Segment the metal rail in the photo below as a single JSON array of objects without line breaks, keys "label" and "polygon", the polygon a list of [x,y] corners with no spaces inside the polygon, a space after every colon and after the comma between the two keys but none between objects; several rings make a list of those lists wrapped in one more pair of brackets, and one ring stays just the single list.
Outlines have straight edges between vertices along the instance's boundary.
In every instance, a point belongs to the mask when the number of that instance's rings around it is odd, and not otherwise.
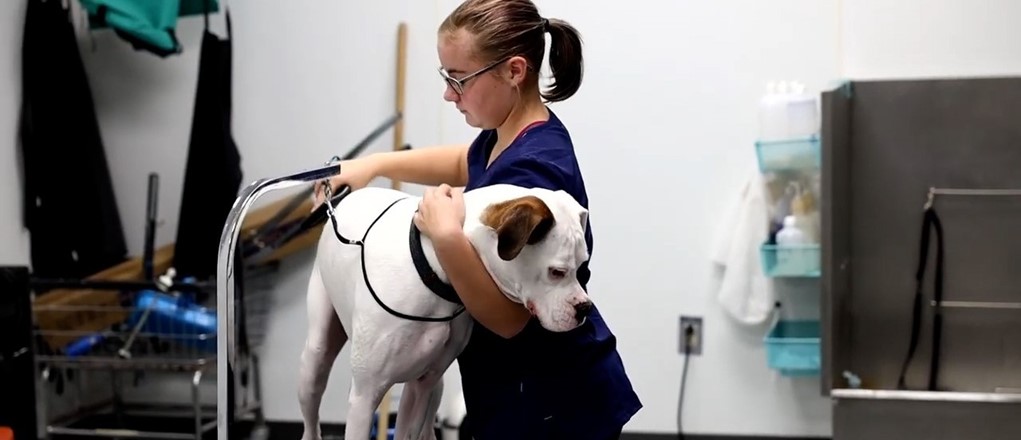
[{"label": "metal rail", "polygon": [[951,308],[966,308],[989,309],[1014,310],[1021,310],[1021,302],[1002,302],[980,301],[937,301],[933,300],[929,302],[932,307]]},{"label": "metal rail", "polygon": [[962,392],[940,391],[924,391],[869,389],[834,389],[830,395],[835,398],[848,399],[889,400],[924,401],[961,402],[1002,403],[1017,404],[1021,403],[1021,394],[1006,392]]},{"label": "metal rail", "polygon": [[[930,209],[933,205],[935,196],[939,195],[950,196],[1021,196],[1021,189],[1015,188],[1001,188],[997,189],[987,188],[946,188],[930,187],[927,194],[927,200],[924,206],[926,210]],[[930,301],[931,307],[950,308],[1006,309],[1021,310],[1021,302],[1001,302],[979,301]]]},{"label": "metal rail", "polygon": [[228,440],[229,419],[228,408],[228,391],[234,388],[228,386],[228,370],[237,366],[235,314],[235,270],[238,239],[244,216],[257,198],[271,191],[302,185],[328,178],[340,173],[340,167],[337,163],[327,166],[273,179],[261,179],[250,184],[241,191],[228,215],[221,236],[219,246],[216,283],[217,287],[217,322],[220,327],[217,334],[217,440]]},{"label": "metal rail", "polygon": [[927,200],[924,206],[926,210],[933,206],[935,195],[971,196],[1021,196],[1021,189],[1015,189],[1011,188],[999,189],[971,188],[944,188],[930,187],[927,194]]},{"label": "metal rail", "polygon": [[934,188],[929,189],[935,195],[951,195],[974,196],[1021,196],[1021,189],[994,189],[972,188]]}]

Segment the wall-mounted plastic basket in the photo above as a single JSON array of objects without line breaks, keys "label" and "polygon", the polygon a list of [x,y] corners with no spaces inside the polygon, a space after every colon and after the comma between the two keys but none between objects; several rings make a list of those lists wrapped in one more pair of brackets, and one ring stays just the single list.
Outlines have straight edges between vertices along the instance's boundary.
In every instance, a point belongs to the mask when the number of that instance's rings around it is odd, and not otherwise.
[{"label": "wall-mounted plastic basket", "polygon": [[816,135],[808,138],[770,141],[759,141],[755,143],[759,168],[761,172],[773,172],[812,169],[820,167],[821,163],[821,141]]},{"label": "wall-mounted plastic basket", "polygon": [[766,337],[765,341],[768,367],[777,370],[783,375],[791,377],[819,375],[821,367],[820,338],[820,324],[818,320],[779,320]]},{"label": "wall-mounted plastic basket", "polygon": [[767,243],[762,245],[760,250],[762,266],[765,274],[770,277],[819,277],[821,273],[821,256],[820,245],[816,244],[794,245],[781,246]]}]

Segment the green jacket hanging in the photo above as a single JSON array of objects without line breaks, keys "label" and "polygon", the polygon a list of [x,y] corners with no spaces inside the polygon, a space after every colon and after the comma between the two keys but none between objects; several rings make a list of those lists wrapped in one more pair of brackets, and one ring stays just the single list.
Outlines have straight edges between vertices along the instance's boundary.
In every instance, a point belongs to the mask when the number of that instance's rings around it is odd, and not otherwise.
[{"label": "green jacket hanging", "polygon": [[219,0],[80,0],[88,14],[91,28],[111,28],[122,38],[130,42],[135,49],[148,51],[163,57],[181,52],[182,48],[176,36],[175,31],[178,17],[205,13],[207,9],[211,13],[217,11]]}]

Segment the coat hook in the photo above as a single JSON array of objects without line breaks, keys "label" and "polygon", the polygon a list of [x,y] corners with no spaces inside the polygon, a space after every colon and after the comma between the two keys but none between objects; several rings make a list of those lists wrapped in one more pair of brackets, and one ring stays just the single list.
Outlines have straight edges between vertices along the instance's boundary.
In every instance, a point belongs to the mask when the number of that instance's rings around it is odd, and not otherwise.
[{"label": "coat hook", "polygon": [[928,193],[927,200],[924,206],[925,211],[929,210],[932,206],[934,201],[935,192],[935,188],[934,187],[930,187]]}]

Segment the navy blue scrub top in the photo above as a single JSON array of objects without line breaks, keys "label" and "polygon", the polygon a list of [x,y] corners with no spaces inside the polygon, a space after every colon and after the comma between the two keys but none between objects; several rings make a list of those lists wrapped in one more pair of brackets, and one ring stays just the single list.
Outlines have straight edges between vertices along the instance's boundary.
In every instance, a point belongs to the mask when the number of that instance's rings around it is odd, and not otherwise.
[{"label": "navy blue scrub top", "polygon": [[[617,433],[642,406],[627,376],[616,346],[616,339],[595,306],[585,325],[566,333],[555,333],[542,328],[534,317],[515,338],[507,339],[495,334],[476,322],[466,349],[458,358],[470,427],[476,440],[606,439]],[[485,130],[475,139],[468,152],[468,181],[465,190],[502,183],[567,191],[582,205],[588,208],[587,194],[569,133],[551,110],[549,121],[528,126],[487,169],[487,163],[496,139],[496,130]],[[583,286],[587,286],[589,272],[587,262],[578,274]],[[591,255],[592,235],[589,227],[585,237]]]}]

